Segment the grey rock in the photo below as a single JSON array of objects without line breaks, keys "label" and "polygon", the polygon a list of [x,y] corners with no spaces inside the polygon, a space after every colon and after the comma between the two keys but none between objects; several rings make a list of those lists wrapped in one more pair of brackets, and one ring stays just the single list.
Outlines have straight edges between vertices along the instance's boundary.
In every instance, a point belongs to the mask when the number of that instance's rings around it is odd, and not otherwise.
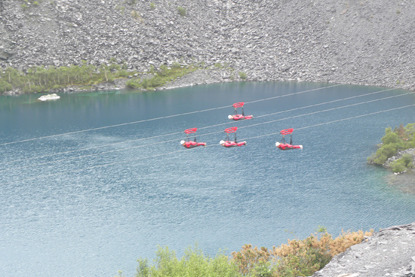
[{"label": "grey rock", "polygon": [[415,223],[405,225],[395,226],[381,230],[361,243],[353,246],[344,252],[335,257],[324,268],[312,275],[312,277],[333,277],[358,276],[367,277],[398,276],[400,277],[409,276],[415,277]]},{"label": "grey rock", "polygon": [[[0,67],[16,66],[27,68],[31,65],[66,65],[80,63],[83,59],[95,64],[102,62],[107,63],[112,58],[128,62],[128,68],[144,71],[152,64],[157,67],[177,61],[187,64],[202,62],[211,67],[216,63],[226,64],[236,72],[246,72],[248,80],[262,80],[260,81],[298,79],[304,81],[331,82],[415,89],[415,31],[415,7],[410,0],[394,1],[383,0],[375,1],[345,1],[329,0],[305,1],[301,0],[281,1],[270,0],[260,1],[243,0],[235,1],[212,1],[196,0],[192,1],[166,0],[155,1],[153,8],[148,1],[91,0],[85,1],[42,1],[23,10],[20,0],[0,1]],[[215,82],[237,78],[226,73],[211,75],[219,77]],[[180,16],[176,9],[180,6],[186,9],[186,16]],[[204,83],[203,79],[191,83]]]}]

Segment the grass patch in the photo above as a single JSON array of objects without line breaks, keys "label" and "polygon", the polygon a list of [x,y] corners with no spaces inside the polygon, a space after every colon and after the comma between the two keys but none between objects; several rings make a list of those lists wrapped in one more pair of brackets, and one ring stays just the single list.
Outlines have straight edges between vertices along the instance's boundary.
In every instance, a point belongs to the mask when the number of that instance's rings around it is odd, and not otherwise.
[{"label": "grass patch", "polygon": [[76,65],[57,67],[49,67],[39,66],[28,69],[26,73],[10,67],[0,72],[0,93],[4,93],[9,91],[16,90],[20,91],[24,93],[41,92],[56,90],[62,89],[69,86],[86,86],[93,85],[105,82],[112,82],[118,78],[125,78],[134,73],[126,71],[125,65],[119,65],[113,61],[109,65],[105,64],[98,66],[89,65],[84,60],[81,65]]},{"label": "grass patch", "polygon": [[129,88],[134,89],[153,90],[159,87],[161,87],[174,80],[192,72],[198,68],[194,66],[182,66],[178,63],[174,63],[171,67],[167,67],[166,65],[162,65],[157,71],[154,67],[150,70],[152,77],[149,78],[139,79],[138,78],[129,80],[125,85]]},{"label": "grass patch", "polygon": [[244,72],[239,72],[239,75],[240,79],[245,80],[247,79],[247,74]]}]

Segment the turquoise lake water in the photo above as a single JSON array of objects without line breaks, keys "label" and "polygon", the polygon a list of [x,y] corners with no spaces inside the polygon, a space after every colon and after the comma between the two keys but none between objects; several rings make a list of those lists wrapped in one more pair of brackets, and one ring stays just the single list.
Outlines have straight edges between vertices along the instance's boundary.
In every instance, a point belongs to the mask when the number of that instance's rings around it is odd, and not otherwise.
[{"label": "turquoise lake water", "polygon": [[[415,107],[398,108],[415,103],[415,95],[402,90],[388,90],[379,87],[335,86],[328,84],[267,82],[263,83],[229,83],[144,93],[117,91],[64,94],[56,102],[38,102],[35,95],[0,98],[0,276],[115,276],[120,269],[127,276],[134,276],[138,258],[154,258],[158,246],[167,246],[181,255],[185,249],[196,244],[205,254],[214,255],[220,250],[230,252],[239,250],[245,243],[269,247],[286,243],[287,239],[304,238],[323,226],[336,237],[342,230],[377,229],[415,221],[415,196],[404,192],[386,183],[386,170],[366,164],[366,158],[375,151],[386,127],[415,122]],[[278,132],[286,128],[294,128],[294,144],[303,144],[304,150],[282,151],[276,149],[275,142],[281,138]],[[225,138],[224,128],[238,126],[238,141],[247,140],[247,146],[227,149],[220,146],[219,141]],[[185,137],[184,129],[198,127],[198,141],[205,141],[208,146],[185,150],[178,142]],[[254,119],[238,122],[228,121],[227,116],[233,112],[232,103],[245,100],[245,114],[254,114]]]}]

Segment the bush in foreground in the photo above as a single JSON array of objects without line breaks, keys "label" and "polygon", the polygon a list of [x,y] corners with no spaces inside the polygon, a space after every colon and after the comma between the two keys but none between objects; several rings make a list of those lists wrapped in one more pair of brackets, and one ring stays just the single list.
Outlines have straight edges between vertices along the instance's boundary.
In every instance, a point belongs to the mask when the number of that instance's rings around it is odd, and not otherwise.
[{"label": "bush in foreground", "polygon": [[284,244],[279,247],[275,247],[271,250],[264,247],[258,248],[248,244],[243,246],[239,252],[233,252],[230,258],[222,253],[213,258],[207,257],[198,249],[187,249],[185,255],[180,259],[177,258],[175,252],[171,251],[167,248],[159,248],[154,264],[150,265],[147,259],[138,259],[139,265],[137,269],[137,277],[156,277],[163,276],[174,277],[178,276],[182,277],[207,276],[217,277],[236,276],[280,277],[301,276],[309,276],[322,268],[330,261],[333,256],[343,252],[352,245],[360,243],[366,237],[372,235],[373,231],[367,232],[360,231],[356,232],[344,232],[338,237],[334,239],[323,229],[319,232],[311,235],[307,238],[303,240],[289,240],[287,244]]},{"label": "bush in foreground", "polygon": [[[373,231],[367,232],[360,231],[356,232],[344,232],[338,237],[334,239],[323,229],[319,232],[311,235],[307,238],[303,240],[289,240],[287,244],[284,244],[279,247],[273,247],[272,251],[263,247],[259,249],[250,245],[243,246],[241,251],[232,253],[233,259],[239,267],[239,271],[247,276],[272,276],[278,277],[301,276],[309,276],[324,267],[330,261],[333,256],[343,252],[352,245],[359,243],[367,236],[372,235]],[[264,275],[265,269],[267,266],[268,272]]]},{"label": "bush in foreground", "polygon": [[137,277],[157,277],[161,276],[178,277],[193,277],[197,276],[216,277],[226,277],[241,276],[238,272],[237,266],[234,263],[230,262],[228,257],[223,254],[218,254],[215,258],[211,258],[204,255],[200,249],[187,249],[185,255],[180,259],[177,258],[175,252],[170,250],[167,248],[159,248],[157,252],[157,257],[154,265],[149,265],[148,260],[146,259],[138,259],[139,265],[137,269]]}]

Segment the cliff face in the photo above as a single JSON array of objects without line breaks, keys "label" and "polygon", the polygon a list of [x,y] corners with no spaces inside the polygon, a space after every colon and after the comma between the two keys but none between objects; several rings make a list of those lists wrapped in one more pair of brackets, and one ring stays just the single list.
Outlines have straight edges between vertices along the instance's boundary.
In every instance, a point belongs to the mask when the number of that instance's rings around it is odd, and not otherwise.
[{"label": "cliff face", "polygon": [[415,89],[415,15],[415,7],[410,0],[393,1],[385,0],[258,0],[194,0],[190,1],[168,0],[37,0],[29,0],[29,5],[22,0],[0,1],[0,66],[24,69],[34,65],[59,65],[78,64],[83,60],[96,64],[115,59],[119,62],[125,62],[132,68],[143,70],[152,65],[170,64],[176,61],[187,63],[204,62],[207,66],[217,63],[226,64],[238,71],[245,72],[249,80],[280,80],[285,79],[377,85]]}]

